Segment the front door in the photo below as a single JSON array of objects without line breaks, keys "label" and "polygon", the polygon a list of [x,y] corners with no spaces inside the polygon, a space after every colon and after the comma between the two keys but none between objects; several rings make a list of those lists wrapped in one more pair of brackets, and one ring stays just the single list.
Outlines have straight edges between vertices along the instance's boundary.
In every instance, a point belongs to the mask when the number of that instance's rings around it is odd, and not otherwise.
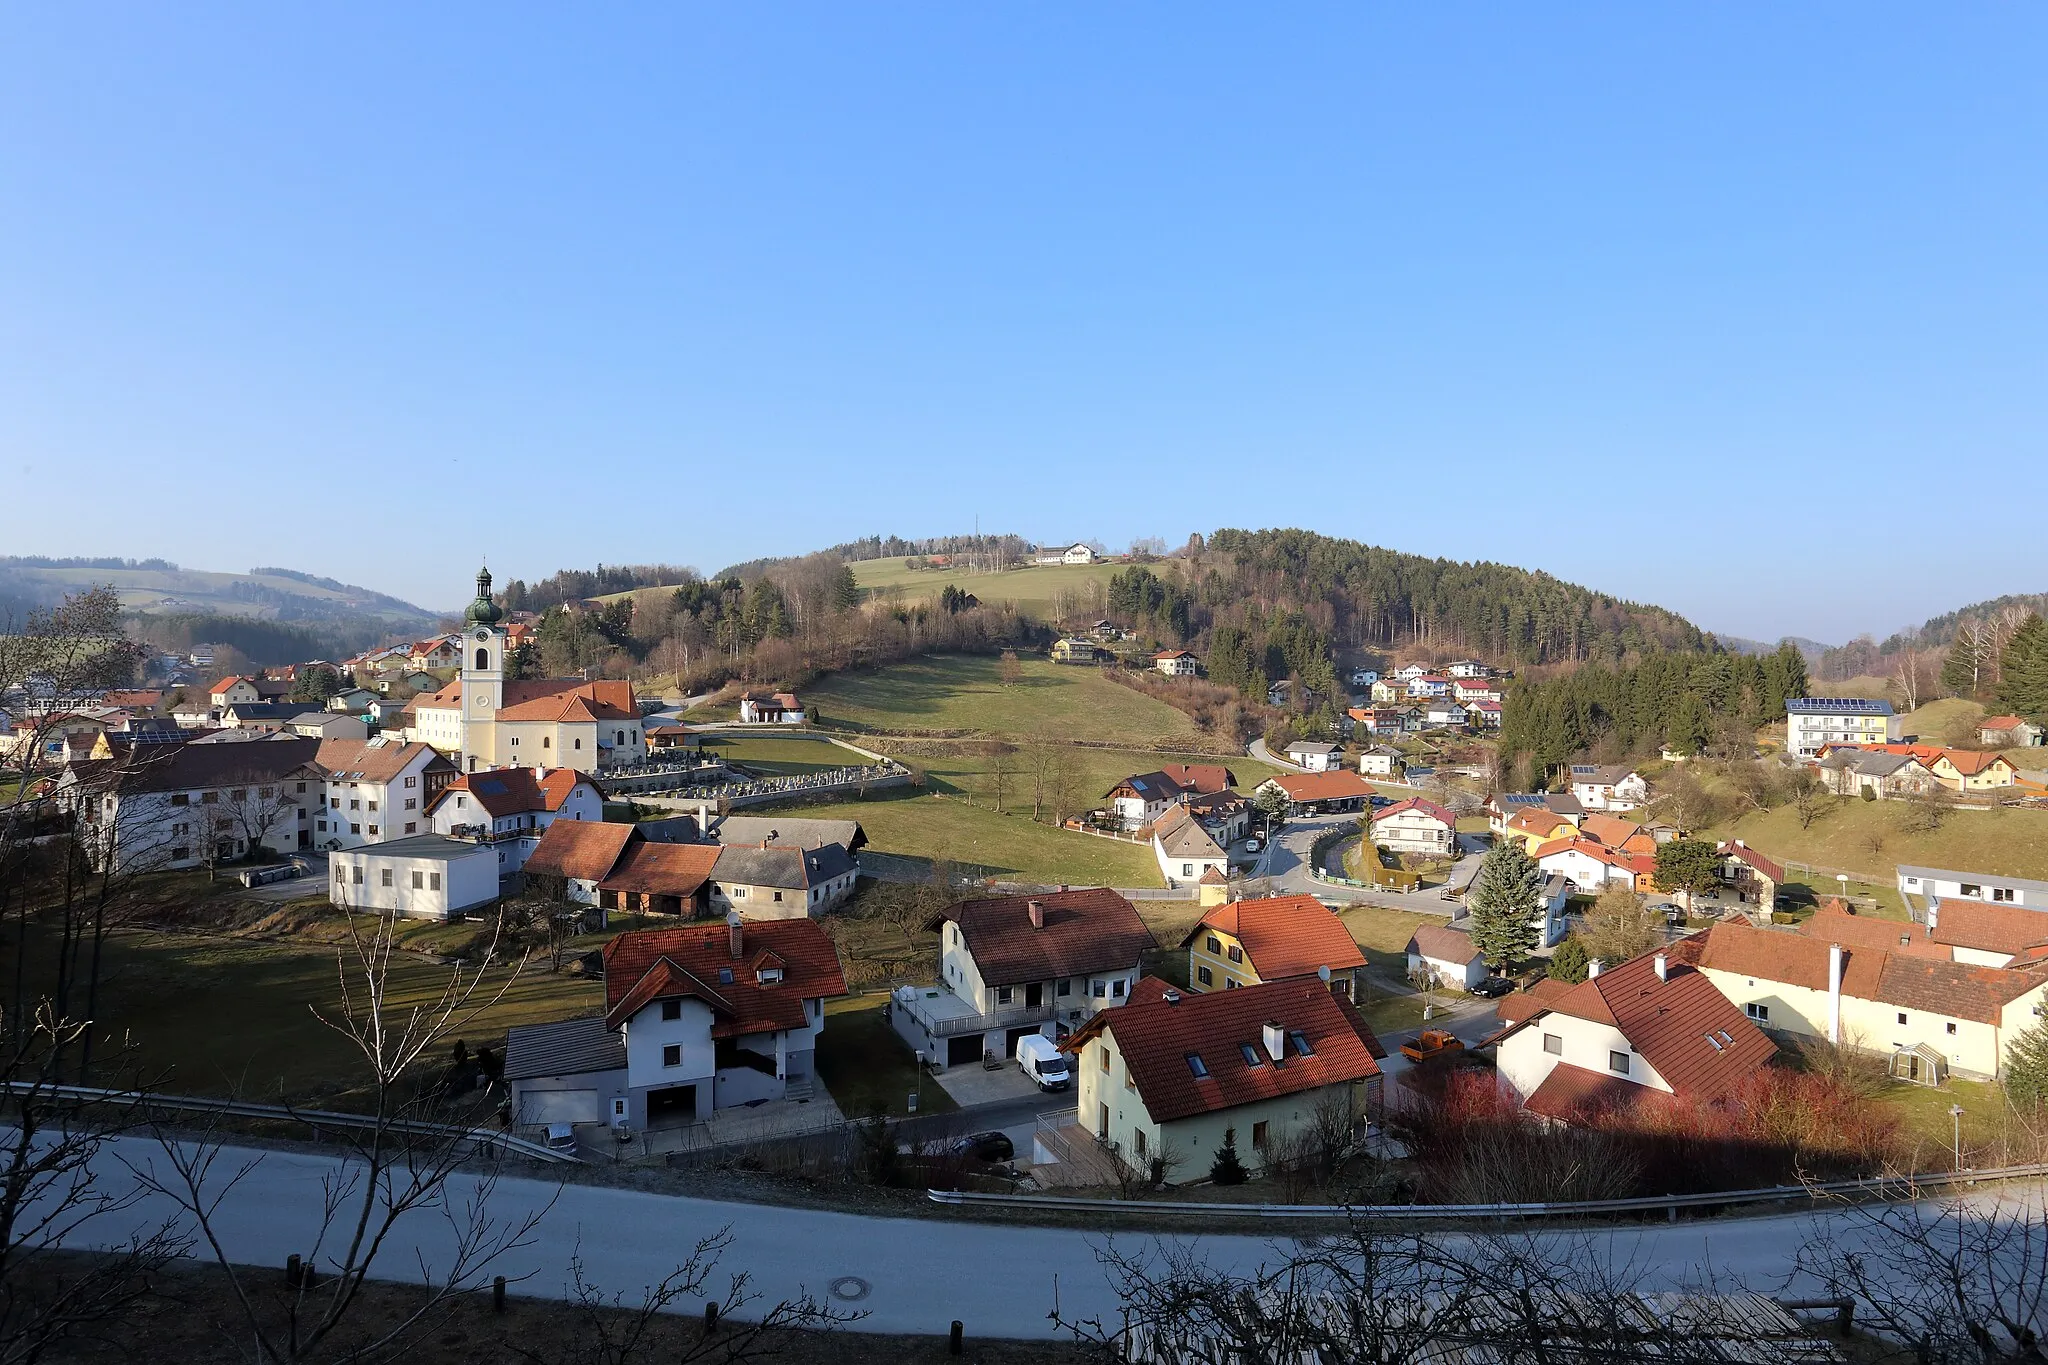
[{"label": "front door", "polygon": [[1110,1123],[1109,1110],[1107,1104],[1099,1104],[1097,1137],[1107,1142]]},{"label": "front door", "polygon": [[1043,984],[1035,982],[1027,985],[1025,992],[1025,1004],[1027,1008],[1037,1009],[1043,1005]]}]

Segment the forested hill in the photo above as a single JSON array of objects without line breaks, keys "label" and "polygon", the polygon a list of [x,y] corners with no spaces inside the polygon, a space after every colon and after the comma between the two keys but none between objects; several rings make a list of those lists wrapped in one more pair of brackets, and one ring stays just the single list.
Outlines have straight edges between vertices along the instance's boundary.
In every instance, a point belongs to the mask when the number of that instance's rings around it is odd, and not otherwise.
[{"label": "forested hill", "polygon": [[1250,531],[1226,529],[1215,532],[1200,555],[1205,580],[1201,595],[1220,607],[1229,602],[1309,616],[1342,645],[1386,648],[1410,645],[1467,652],[1500,664],[1612,662],[1653,650],[1705,650],[1713,647],[1699,628],[1675,613],[1598,593],[1540,572],[1486,562],[1461,562],[1409,554],[1295,529]]},{"label": "forested hill", "polygon": [[1995,622],[2012,624],[2031,612],[2048,618],[2048,592],[2011,594],[1972,604],[1928,619],[1920,625],[1896,633],[1878,644],[1867,636],[1824,652],[1814,669],[1819,679],[1834,680],[1891,672],[1894,659],[1910,650],[1945,650],[1953,642],[1960,627]]}]

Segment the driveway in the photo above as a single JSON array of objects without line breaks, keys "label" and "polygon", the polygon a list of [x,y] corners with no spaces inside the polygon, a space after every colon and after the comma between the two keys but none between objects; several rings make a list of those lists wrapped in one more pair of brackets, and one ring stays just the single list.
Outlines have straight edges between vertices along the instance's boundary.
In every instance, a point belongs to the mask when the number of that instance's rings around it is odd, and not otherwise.
[{"label": "driveway", "polygon": [[1247,744],[1247,751],[1250,757],[1290,772],[1306,771],[1283,757],[1273,755],[1262,738],[1254,738]]},{"label": "driveway", "polygon": [[[954,1220],[906,1220],[779,1206],[728,1203],[526,1176],[503,1176],[488,1190],[475,1172],[459,1171],[449,1181],[445,1202],[458,1211],[487,1193],[494,1220],[540,1215],[530,1242],[487,1268],[510,1278],[512,1293],[559,1301],[575,1255],[591,1282],[636,1301],[641,1287],[662,1280],[696,1239],[726,1227],[733,1238],[721,1272],[748,1272],[760,1294],[754,1312],[807,1291],[870,1314],[857,1327],[862,1332],[940,1335],[958,1318],[971,1338],[1045,1339],[1059,1335],[1046,1315],[1056,1302],[1069,1317],[1114,1320],[1120,1303],[1095,1254],[1106,1238],[1085,1229],[1032,1227]],[[1706,1270],[1765,1292],[1817,1292],[1794,1277],[1794,1257],[1816,1221],[1836,1220],[1838,1233],[1852,1242],[1866,1236],[1851,1214],[1795,1214],[1618,1228],[1531,1232],[1571,1255],[1604,1254],[1652,1291],[1695,1287]],[[316,1243],[323,1182],[348,1166],[345,1157],[227,1147],[213,1169],[240,1173],[232,1186],[221,1176],[213,1226],[229,1256],[241,1264],[275,1267]],[[139,1196],[120,1216],[90,1222],[64,1238],[72,1248],[105,1250],[123,1244],[131,1229],[178,1216],[166,1200],[141,1195],[131,1163],[170,1178],[163,1153],[151,1139],[127,1135],[110,1140],[90,1164],[94,1187],[112,1197]],[[453,1249],[450,1217],[428,1208],[400,1221],[373,1266],[379,1278],[418,1282],[422,1266],[445,1270]],[[1218,1270],[1242,1274],[1273,1261],[1276,1248],[1269,1235],[1203,1235],[1203,1225],[1162,1221],[1162,1232]],[[1986,1191],[1963,1196],[1988,1208],[2002,1193]],[[674,1311],[700,1312],[698,1301],[685,1300]]]}]

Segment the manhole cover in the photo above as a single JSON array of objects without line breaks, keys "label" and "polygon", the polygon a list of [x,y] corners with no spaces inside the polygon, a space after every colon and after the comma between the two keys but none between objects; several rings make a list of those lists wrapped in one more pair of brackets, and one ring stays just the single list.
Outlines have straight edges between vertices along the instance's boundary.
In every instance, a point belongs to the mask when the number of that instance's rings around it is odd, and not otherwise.
[{"label": "manhole cover", "polygon": [[851,1302],[863,1300],[868,1296],[871,1286],[866,1280],[850,1275],[840,1277],[831,1282],[829,1289],[832,1296],[838,1299]]}]

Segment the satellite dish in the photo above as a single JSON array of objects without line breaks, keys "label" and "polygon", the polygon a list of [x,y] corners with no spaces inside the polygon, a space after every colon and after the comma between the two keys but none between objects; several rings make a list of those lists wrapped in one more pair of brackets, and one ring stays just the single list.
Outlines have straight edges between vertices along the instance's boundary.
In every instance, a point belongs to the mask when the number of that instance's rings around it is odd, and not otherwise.
[{"label": "satellite dish", "polygon": [[1332,974],[1329,965],[1323,965],[1318,968],[1318,977],[1320,981],[1326,984],[1331,980]]}]

